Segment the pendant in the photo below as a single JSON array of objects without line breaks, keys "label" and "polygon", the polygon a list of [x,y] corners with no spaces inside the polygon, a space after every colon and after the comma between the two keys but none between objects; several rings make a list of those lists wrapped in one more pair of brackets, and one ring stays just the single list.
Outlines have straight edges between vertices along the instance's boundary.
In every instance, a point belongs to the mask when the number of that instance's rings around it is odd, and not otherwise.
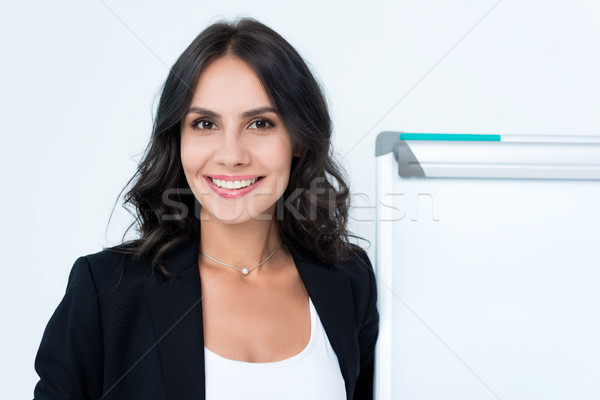
[{"label": "pendant", "polygon": [[248,268],[242,268],[241,272],[242,272],[243,275],[248,275],[249,271]]}]

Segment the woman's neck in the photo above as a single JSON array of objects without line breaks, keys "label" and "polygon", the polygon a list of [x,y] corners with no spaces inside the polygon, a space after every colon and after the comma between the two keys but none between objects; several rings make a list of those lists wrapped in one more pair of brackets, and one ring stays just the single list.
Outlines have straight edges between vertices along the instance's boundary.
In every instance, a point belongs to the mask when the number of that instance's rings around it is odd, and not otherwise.
[{"label": "woman's neck", "polygon": [[[259,264],[272,254],[280,240],[276,219],[266,220],[259,220],[253,219],[240,223],[225,223],[212,216],[200,220],[200,250],[211,257],[227,264],[233,265],[239,268],[251,268]],[[259,270],[266,270],[267,264],[276,258],[276,253],[270,260],[252,272],[254,274],[260,274]],[[203,261],[215,262],[206,258]]]}]

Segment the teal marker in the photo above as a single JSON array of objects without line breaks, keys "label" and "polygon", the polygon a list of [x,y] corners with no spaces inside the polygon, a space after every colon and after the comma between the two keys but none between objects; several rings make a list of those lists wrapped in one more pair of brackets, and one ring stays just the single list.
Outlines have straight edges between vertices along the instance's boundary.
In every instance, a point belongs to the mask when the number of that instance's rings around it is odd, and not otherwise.
[{"label": "teal marker", "polygon": [[451,141],[494,141],[498,142],[502,140],[500,135],[482,134],[441,134],[419,133],[400,133],[400,140],[408,140]]}]

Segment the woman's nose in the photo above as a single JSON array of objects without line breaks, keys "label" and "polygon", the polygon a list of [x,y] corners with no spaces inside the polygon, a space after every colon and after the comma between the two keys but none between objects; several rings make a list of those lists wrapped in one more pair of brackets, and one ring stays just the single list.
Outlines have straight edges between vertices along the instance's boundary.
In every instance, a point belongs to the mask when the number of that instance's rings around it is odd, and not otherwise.
[{"label": "woman's nose", "polygon": [[243,165],[249,163],[251,156],[251,150],[248,144],[244,140],[241,132],[234,129],[229,129],[225,128],[223,132],[219,145],[215,153],[214,158],[216,162],[229,166]]}]

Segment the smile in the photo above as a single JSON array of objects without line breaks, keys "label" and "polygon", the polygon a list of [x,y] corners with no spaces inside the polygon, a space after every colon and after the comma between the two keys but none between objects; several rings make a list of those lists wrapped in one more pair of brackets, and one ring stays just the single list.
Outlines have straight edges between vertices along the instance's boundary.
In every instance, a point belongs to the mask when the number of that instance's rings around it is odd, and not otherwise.
[{"label": "smile", "polygon": [[229,181],[212,178],[211,178],[213,183],[217,186],[221,188],[232,189],[238,189],[243,188],[249,186],[257,181],[258,178],[256,178],[248,180],[243,180]]},{"label": "smile", "polygon": [[253,190],[263,180],[262,176],[249,179],[231,180],[226,180],[205,176],[206,180],[213,191],[222,197],[227,198],[237,198],[243,196]]}]

